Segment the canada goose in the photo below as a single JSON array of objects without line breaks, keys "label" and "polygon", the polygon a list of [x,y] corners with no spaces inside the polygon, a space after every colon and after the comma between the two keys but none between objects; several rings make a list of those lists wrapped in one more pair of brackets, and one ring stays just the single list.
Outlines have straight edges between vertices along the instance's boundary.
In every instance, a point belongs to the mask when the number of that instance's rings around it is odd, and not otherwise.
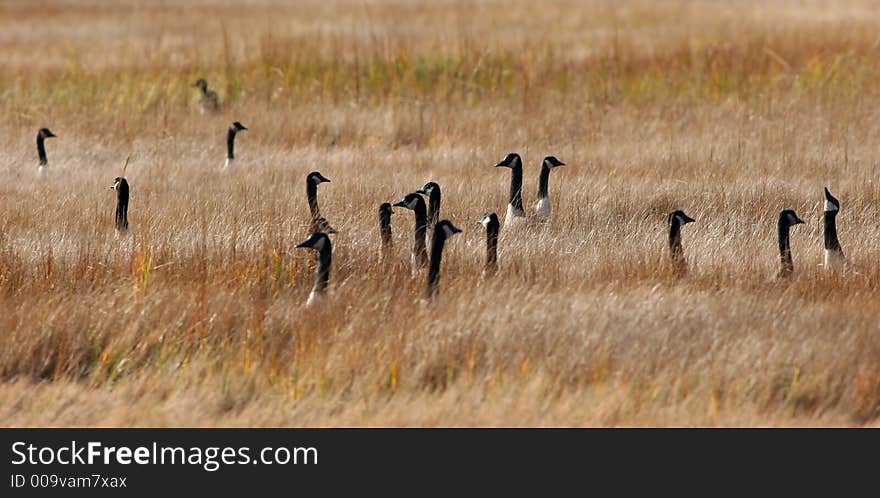
[{"label": "canada goose", "polygon": [[825,198],[823,219],[824,229],[824,246],[825,250],[824,261],[824,270],[836,269],[845,263],[845,257],[837,237],[836,218],[840,208],[839,200],[832,195],[826,186],[824,189]]},{"label": "canada goose", "polygon": [[41,128],[38,132],[36,140],[39,160],[38,172],[41,174],[45,173],[48,163],[44,144],[44,140],[47,138],[57,137],[54,133],[47,128]]},{"label": "canada goose", "polygon": [[379,223],[381,242],[381,253],[383,257],[389,253],[393,245],[391,222],[391,217],[394,212],[393,211],[391,204],[386,202],[381,204],[379,207]]},{"label": "canada goose", "polygon": [[307,239],[297,245],[296,248],[310,248],[317,251],[316,259],[317,266],[315,282],[306,304],[311,305],[325,294],[329,282],[330,270],[332,259],[332,244],[328,235],[322,232],[314,232]]},{"label": "canada goose", "polygon": [[489,211],[484,214],[481,219],[477,220],[476,223],[485,227],[486,231],[487,251],[485,266],[483,272],[483,276],[488,277],[494,275],[497,269],[497,250],[499,227],[499,221],[496,212]]},{"label": "canada goose", "polygon": [[566,164],[559,160],[554,156],[548,156],[543,159],[539,180],[538,197],[539,199],[535,206],[536,220],[540,222],[545,222],[551,220],[552,210],[552,206],[549,197],[548,188],[549,176],[552,169]]},{"label": "canada goose", "polygon": [[420,189],[416,191],[416,193],[426,195],[428,196],[427,212],[428,224],[428,228],[432,230],[437,223],[440,215],[441,191],[440,186],[434,182],[428,182]]},{"label": "canada goose", "polygon": [[674,273],[677,275],[682,276],[686,274],[688,269],[682,246],[680,230],[683,225],[696,221],[680,210],[676,210],[668,215],[669,227],[669,238],[668,242],[670,251],[670,256]]},{"label": "canada goose", "polygon": [[439,277],[442,258],[442,253],[446,239],[462,231],[447,220],[441,220],[436,225],[433,233],[430,264],[427,283],[426,296],[427,299],[433,298],[438,292]]},{"label": "canada goose", "polygon": [[781,261],[781,269],[779,275],[780,279],[790,277],[793,273],[793,262],[791,254],[789,235],[790,227],[797,224],[804,224],[805,222],[798,217],[793,209],[785,209],[780,212],[778,223],[778,239]]},{"label": "canada goose", "polygon": [[218,111],[220,106],[219,98],[216,92],[208,89],[208,85],[206,79],[201,78],[192,84],[192,86],[201,89],[200,109],[203,114]]},{"label": "canada goose", "polygon": [[496,167],[507,167],[511,169],[511,178],[509,200],[507,211],[504,222],[506,226],[519,223],[525,220],[526,214],[523,208],[522,191],[522,161],[519,155],[515,153],[508,153],[505,158],[496,165]]},{"label": "canada goose", "polygon": [[331,181],[316,171],[307,174],[306,183],[306,191],[310,212],[311,219],[310,224],[310,230],[313,232],[323,232],[327,234],[335,234],[337,232],[321,214],[318,206],[317,195],[317,188],[320,183],[329,182]]},{"label": "canada goose", "polygon": [[227,135],[227,155],[225,165],[226,170],[234,165],[235,158],[234,157],[234,145],[236,134],[240,131],[245,131],[249,129],[237,121],[230,125]]},{"label": "canada goose", "polygon": [[426,244],[426,228],[427,224],[426,207],[425,203],[420,194],[412,193],[407,195],[401,200],[392,206],[404,207],[413,211],[415,220],[414,229],[414,241],[411,258],[412,270],[414,274],[426,266],[428,262],[428,258]]},{"label": "canada goose", "polygon": [[123,177],[116,177],[113,184],[109,187],[117,191],[117,204],[115,214],[115,225],[118,232],[123,233],[128,231],[129,225],[127,215],[129,199],[129,186],[127,180]]}]

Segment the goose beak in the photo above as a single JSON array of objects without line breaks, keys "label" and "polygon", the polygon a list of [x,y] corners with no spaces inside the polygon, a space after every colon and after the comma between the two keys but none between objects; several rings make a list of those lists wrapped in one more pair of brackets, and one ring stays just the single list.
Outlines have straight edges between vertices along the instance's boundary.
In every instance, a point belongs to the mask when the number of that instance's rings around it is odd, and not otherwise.
[{"label": "goose beak", "polygon": [[338,232],[336,229],[330,226],[328,226],[326,231],[325,232],[325,233],[330,234],[337,234]]},{"label": "goose beak", "polygon": [[696,220],[686,215],[683,216],[683,221],[685,224],[695,222]]},{"label": "goose beak", "polygon": [[426,195],[428,193],[423,189],[419,189],[414,192],[422,195]]},{"label": "goose beak", "polygon": [[801,219],[799,217],[795,217],[795,224],[805,224],[805,222]]},{"label": "goose beak", "polygon": [[405,201],[403,200],[397,202],[392,204],[392,206],[401,207],[405,207],[406,205]]},{"label": "goose beak", "polygon": [[295,248],[311,248],[313,245],[311,238],[308,239],[296,245]]}]

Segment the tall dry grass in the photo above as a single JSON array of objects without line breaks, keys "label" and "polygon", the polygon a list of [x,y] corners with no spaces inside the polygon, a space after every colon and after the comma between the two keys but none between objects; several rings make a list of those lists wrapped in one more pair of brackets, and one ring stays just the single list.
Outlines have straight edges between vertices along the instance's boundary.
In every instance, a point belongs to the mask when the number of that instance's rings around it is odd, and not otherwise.
[{"label": "tall dry grass", "polygon": [[[6,425],[876,425],[880,414],[880,289],[877,137],[880,133],[880,39],[875,32],[880,16],[871,2],[644,1],[534,2],[284,2],[219,0],[184,2],[5,2],[0,5],[0,352],[0,420]],[[412,279],[407,266],[413,216],[403,209],[393,216],[396,259],[380,265],[376,209],[381,202],[397,200],[432,179],[443,186],[443,215],[466,230],[447,244],[440,298],[433,307],[418,304],[425,278]],[[553,153],[569,164],[551,175],[554,224],[501,235],[500,272],[494,280],[479,279],[484,234],[472,223],[487,209],[504,212],[509,173],[491,167],[508,151],[520,151],[526,162],[526,203],[534,203],[539,159]],[[320,187],[321,208],[336,228],[331,300],[315,310],[303,307],[312,281],[312,254],[291,249],[308,234],[303,178],[315,168],[333,181]],[[840,240],[855,269],[831,276],[822,271],[822,185],[841,198]],[[683,231],[691,276],[676,281],[666,263],[664,214],[679,207],[699,221]],[[775,216],[790,207],[809,223],[792,230],[796,280],[776,282]],[[111,182],[130,153],[131,237],[114,235]],[[218,116],[201,116],[191,82],[202,75],[219,91],[225,109]],[[38,182],[33,137],[42,125],[60,135],[48,142],[51,175]],[[222,176],[225,128],[235,119],[251,128],[238,136],[236,171]]]}]

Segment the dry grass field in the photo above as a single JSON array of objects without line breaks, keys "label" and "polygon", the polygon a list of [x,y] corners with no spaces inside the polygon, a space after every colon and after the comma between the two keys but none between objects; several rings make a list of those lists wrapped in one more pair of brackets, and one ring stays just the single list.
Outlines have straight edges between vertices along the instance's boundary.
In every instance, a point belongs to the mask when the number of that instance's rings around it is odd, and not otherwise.
[{"label": "dry grass field", "polygon": [[[498,1],[332,0],[52,1],[0,0],[0,426],[880,426],[880,11],[872,1],[526,0]],[[426,275],[412,278],[408,269],[413,213],[399,208],[393,219],[396,258],[387,266],[379,263],[377,207],[398,200],[431,179],[443,186],[443,215],[465,231],[447,243],[439,298],[431,307],[419,304]],[[525,203],[534,205],[541,158],[552,153],[568,164],[551,175],[554,222],[501,236],[499,275],[481,281],[485,232],[473,222],[489,209],[504,215],[510,172],[493,165],[512,150],[525,160]],[[304,176],[316,169],[333,181],[319,188],[323,213],[336,228],[330,298],[315,308],[304,307],[313,279],[314,253],[292,248],[309,234]],[[822,268],[822,188],[827,184],[841,201],[840,239],[852,269],[828,275]],[[690,275],[677,280],[668,264],[666,213],[679,208],[698,220],[682,231]],[[781,208],[793,208],[808,223],[792,229],[795,279],[779,282],[776,219]],[[115,194],[108,188],[130,154],[131,236],[116,236],[113,226]],[[224,107],[218,115],[201,115],[192,82],[201,76],[217,89]],[[236,170],[222,174],[226,128],[236,119],[251,128],[236,140]],[[44,125],[59,136],[48,141],[49,175],[38,179],[35,134]]]}]

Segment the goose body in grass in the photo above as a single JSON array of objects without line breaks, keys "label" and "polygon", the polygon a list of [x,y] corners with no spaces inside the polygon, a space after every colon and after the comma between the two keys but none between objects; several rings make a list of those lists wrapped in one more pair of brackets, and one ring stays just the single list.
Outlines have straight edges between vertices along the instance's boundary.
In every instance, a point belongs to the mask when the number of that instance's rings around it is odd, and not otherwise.
[{"label": "goose body in grass", "polygon": [[48,159],[45,147],[45,140],[48,138],[58,137],[52,131],[47,128],[42,128],[38,130],[36,140],[39,164],[38,162],[38,174],[42,176],[47,172],[48,164]]},{"label": "goose body in grass", "polygon": [[310,214],[310,224],[309,226],[310,232],[322,232],[326,234],[335,234],[337,232],[321,214],[317,198],[317,192],[318,186],[322,183],[328,183],[331,181],[316,170],[307,175],[306,182],[306,193]]},{"label": "goose body in grass", "polygon": [[235,139],[239,132],[249,130],[244,125],[237,121],[231,124],[227,132],[227,152],[224,169],[227,170],[233,167],[235,163],[235,157],[234,153]]},{"label": "goose body in grass", "polygon": [[682,244],[681,233],[681,228],[686,224],[695,222],[695,220],[687,215],[681,210],[676,210],[668,215],[669,230],[668,243],[670,254],[670,258],[673,271],[676,276],[684,276],[688,273],[688,268]]},{"label": "goose body in grass", "polygon": [[129,185],[125,177],[116,177],[110,188],[116,191],[117,197],[117,203],[115,213],[115,227],[118,233],[123,234],[128,232],[129,228],[128,216],[129,196]]},{"label": "goose body in grass", "polygon": [[840,203],[838,199],[831,194],[826,186],[824,192],[825,198],[823,214],[824,256],[824,264],[823,266],[826,271],[839,269],[845,266],[846,260],[837,236],[837,226],[836,219],[840,209]]},{"label": "goose body in grass", "polygon": [[538,200],[535,206],[535,220],[541,223],[545,223],[550,221],[552,217],[552,205],[549,195],[549,181],[550,173],[553,169],[566,165],[554,156],[546,156],[542,162],[541,170],[539,178],[538,196]]},{"label": "goose body in grass", "polygon": [[203,114],[210,114],[218,112],[220,108],[220,102],[218,94],[214,91],[209,89],[207,81],[203,78],[199,78],[191,86],[200,90],[200,99],[199,103],[200,107],[200,112]]},{"label": "goose body in grass", "polygon": [[420,194],[414,192],[407,195],[392,206],[403,207],[414,212],[414,237],[411,255],[411,268],[414,275],[428,265],[428,257],[426,243],[427,221],[426,206],[424,200]]},{"label": "goose body in grass", "polygon": [[329,284],[330,272],[332,261],[332,243],[328,235],[322,232],[314,232],[307,239],[296,245],[296,248],[306,248],[316,251],[316,258],[317,264],[314,284],[307,301],[306,305],[311,306],[323,299],[327,291]]},{"label": "goose body in grass", "polygon": [[497,167],[505,167],[511,170],[510,184],[508,200],[507,210],[504,220],[504,227],[509,227],[518,226],[526,222],[526,213],[523,207],[522,190],[523,167],[521,157],[516,153],[508,153],[502,160],[495,165]]},{"label": "goose body in grass", "polygon": [[448,220],[442,220],[437,223],[433,232],[432,238],[430,262],[425,297],[426,300],[430,300],[436,297],[439,292],[440,271],[442,259],[442,255],[446,241],[454,235],[461,232],[461,229],[457,228]]},{"label": "goose body in grass", "polygon": [[779,248],[781,265],[778,278],[789,278],[793,276],[794,272],[794,268],[790,242],[790,227],[800,224],[806,223],[798,217],[794,210],[788,209],[783,209],[780,213],[777,225],[778,233],[778,244]]},{"label": "goose body in grass", "polygon": [[475,223],[484,227],[486,231],[486,258],[482,275],[484,277],[491,277],[496,273],[498,264],[497,257],[498,236],[500,225],[496,212],[488,211]]}]

